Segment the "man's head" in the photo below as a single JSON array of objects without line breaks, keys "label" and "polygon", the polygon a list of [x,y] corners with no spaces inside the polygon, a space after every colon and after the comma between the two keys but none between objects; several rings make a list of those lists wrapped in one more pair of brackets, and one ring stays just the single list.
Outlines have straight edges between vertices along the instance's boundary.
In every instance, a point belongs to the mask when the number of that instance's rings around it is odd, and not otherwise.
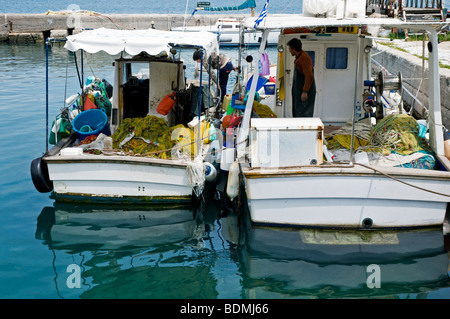
[{"label": "man's head", "polygon": [[302,43],[300,39],[294,38],[289,41],[288,42],[287,44],[289,48],[289,52],[294,56],[301,52],[302,50]]},{"label": "man's head", "polygon": [[202,52],[200,51],[195,51],[193,54],[193,60],[198,62],[199,64],[201,61]]}]

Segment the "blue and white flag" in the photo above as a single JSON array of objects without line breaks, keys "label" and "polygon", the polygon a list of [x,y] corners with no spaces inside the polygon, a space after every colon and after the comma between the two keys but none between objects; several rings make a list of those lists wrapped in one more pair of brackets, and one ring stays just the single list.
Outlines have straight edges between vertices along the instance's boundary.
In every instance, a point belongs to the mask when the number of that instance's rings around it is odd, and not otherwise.
[{"label": "blue and white flag", "polygon": [[266,18],[267,14],[267,12],[269,4],[269,0],[267,0],[267,1],[264,6],[262,10],[262,11],[258,17],[255,21],[255,23],[254,28],[255,28]]}]

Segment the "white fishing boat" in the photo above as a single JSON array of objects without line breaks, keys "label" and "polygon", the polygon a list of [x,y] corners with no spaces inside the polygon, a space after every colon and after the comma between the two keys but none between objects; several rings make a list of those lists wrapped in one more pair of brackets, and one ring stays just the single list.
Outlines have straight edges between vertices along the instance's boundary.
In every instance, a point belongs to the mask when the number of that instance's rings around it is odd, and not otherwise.
[{"label": "white fishing boat", "polygon": [[[220,46],[224,47],[231,46],[238,46],[240,42],[241,31],[242,31],[243,43],[247,46],[259,46],[262,38],[262,32],[253,30],[247,30],[242,28],[242,21],[232,18],[224,19],[218,19],[214,25],[193,26],[189,26],[172,28],[172,30],[177,31],[193,32],[202,31],[212,32],[218,35]],[[275,30],[275,31],[270,32],[267,41],[267,45],[272,46],[277,45],[278,39],[279,31]]]},{"label": "white fishing boat", "polygon": [[[254,224],[292,226],[346,228],[390,228],[442,226],[450,196],[450,162],[444,151],[444,132],[441,110],[437,33],[448,24],[439,21],[411,20],[406,21],[394,18],[369,18],[365,16],[365,1],[350,1],[354,3],[364,2],[362,11],[357,6],[350,11],[339,11],[335,8],[346,1],[320,1],[315,8],[300,15],[284,16],[270,15],[256,29],[264,33],[259,52],[262,57],[269,32],[279,30],[276,88],[276,101],[271,107],[277,118],[250,118],[258,80],[252,82],[237,139],[237,157],[251,220]],[[416,120],[407,114],[400,104],[391,111],[382,104],[384,90],[401,92],[401,75],[391,76],[372,72],[370,60],[375,34],[369,34],[367,30],[396,28],[428,33],[429,67],[425,76],[429,98],[425,134]],[[293,118],[291,93],[294,62],[286,43],[293,38],[301,39],[304,50],[312,56],[317,92],[313,118]],[[253,17],[244,22],[245,27],[252,28],[256,22]],[[335,136],[341,137],[342,144],[329,145]],[[363,133],[367,129],[364,143],[359,139]],[[326,143],[336,157],[327,153]],[[390,146],[385,143],[390,137],[394,137]],[[398,121],[396,125],[388,125],[392,121]],[[333,5],[320,7],[325,2]]]},{"label": "white fishing boat", "polygon": [[[200,20],[195,21],[196,25],[188,25],[194,16],[194,14],[200,10],[211,12],[236,11],[248,9],[251,9],[251,16],[255,16],[256,0],[247,0],[237,6],[229,6],[211,7],[209,2],[197,2],[197,6],[188,21],[181,27],[172,28],[171,30],[178,31],[194,32],[203,31],[211,32],[218,35],[220,46],[237,46],[241,43],[247,46],[259,46],[262,38],[262,32],[254,29],[247,29],[242,26],[242,21],[235,18],[219,18],[214,24],[208,25],[199,25]],[[267,40],[267,45],[277,45],[277,41],[279,33],[278,29],[269,33]],[[263,10],[267,9],[265,6]]]},{"label": "white fishing boat", "polygon": [[[39,192],[52,192],[57,201],[73,201],[143,203],[190,203],[194,188],[204,183],[203,168],[200,157],[201,138],[191,145],[192,130],[185,125],[190,118],[189,111],[193,108],[199,116],[204,106],[196,101],[179,98],[170,104],[170,108],[162,112],[159,108],[162,102],[175,92],[181,92],[185,97],[193,94],[194,87],[187,88],[183,61],[175,56],[176,47],[200,49],[208,56],[213,52],[218,53],[218,43],[215,34],[204,32],[195,34],[154,30],[114,30],[102,28],[83,32],[68,37],[65,46],[66,50],[93,53],[104,51],[111,55],[121,55],[114,60],[115,72],[112,97],[107,94],[104,83],[95,79],[81,80],[82,94],[66,100],[67,105],[55,122],[47,140],[53,137],[55,146],[49,150],[41,157],[35,159],[31,165],[31,174],[35,186]],[[130,143],[142,143],[140,150],[132,149]],[[182,146],[195,152],[178,156],[183,150]],[[202,82],[201,77],[197,93],[201,102]],[[61,134],[64,121],[67,125],[67,136]],[[96,100],[103,96],[104,109]],[[84,142],[93,135],[94,143]],[[201,161],[196,163],[191,160],[195,155]],[[95,96],[95,100],[90,101],[90,94]],[[95,108],[87,109],[95,103]]]}]

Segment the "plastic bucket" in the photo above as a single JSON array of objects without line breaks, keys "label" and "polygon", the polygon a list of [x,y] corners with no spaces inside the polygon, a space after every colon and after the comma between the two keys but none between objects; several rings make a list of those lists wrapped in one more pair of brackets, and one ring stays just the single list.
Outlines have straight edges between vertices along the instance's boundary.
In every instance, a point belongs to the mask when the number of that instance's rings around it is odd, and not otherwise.
[{"label": "plastic bucket", "polygon": [[427,124],[426,120],[417,120],[417,122],[419,126],[419,136],[423,138],[425,138],[427,131]]},{"label": "plastic bucket", "polygon": [[75,117],[72,123],[73,130],[77,133],[80,140],[84,139],[88,136],[94,135],[98,135],[102,133],[106,135],[111,135],[110,127],[108,123],[108,118],[105,112],[97,109],[91,109],[82,112]]},{"label": "plastic bucket", "polygon": [[269,84],[265,84],[264,86],[265,94],[268,95],[274,95],[275,93],[275,84],[271,84],[273,83]]},{"label": "plastic bucket", "polygon": [[[256,88],[256,92],[260,90],[269,80],[266,78],[261,76],[259,77],[258,78],[257,86]],[[253,74],[248,81],[246,87],[247,92],[250,91],[251,85],[253,78]]]}]

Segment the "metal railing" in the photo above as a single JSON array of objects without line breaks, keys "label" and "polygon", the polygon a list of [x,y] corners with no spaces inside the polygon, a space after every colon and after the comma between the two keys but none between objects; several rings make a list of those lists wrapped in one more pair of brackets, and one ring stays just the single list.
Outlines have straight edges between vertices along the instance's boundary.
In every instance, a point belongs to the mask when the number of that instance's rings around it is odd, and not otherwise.
[{"label": "metal railing", "polygon": [[443,9],[444,5],[444,1],[440,0],[367,0],[366,3],[368,5],[379,6],[380,8],[387,9],[391,8],[396,9],[404,7],[405,8],[424,8],[439,9]]},{"label": "metal railing", "polygon": [[[443,0],[366,0],[366,8],[372,7],[379,7],[381,12],[389,15],[393,14],[393,10],[398,10],[399,16],[403,16],[404,12],[409,11],[416,10],[420,10],[417,12],[423,13],[427,11],[431,11],[442,12],[445,8],[445,4]],[[423,12],[419,11],[423,8]]]}]

